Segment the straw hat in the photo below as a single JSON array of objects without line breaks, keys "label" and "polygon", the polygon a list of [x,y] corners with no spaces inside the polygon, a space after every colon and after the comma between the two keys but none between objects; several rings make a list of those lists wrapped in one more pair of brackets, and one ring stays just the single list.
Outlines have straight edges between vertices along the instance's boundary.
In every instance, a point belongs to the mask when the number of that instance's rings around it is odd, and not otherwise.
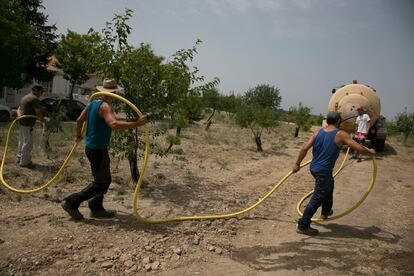
[{"label": "straw hat", "polygon": [[97,90],[103,92],[107,92],[114,93],[123,90],[123,88],[117,84],[116,80],[112,79],[104,79],[103,81],[103,85],[101,86],[96,86]]}]

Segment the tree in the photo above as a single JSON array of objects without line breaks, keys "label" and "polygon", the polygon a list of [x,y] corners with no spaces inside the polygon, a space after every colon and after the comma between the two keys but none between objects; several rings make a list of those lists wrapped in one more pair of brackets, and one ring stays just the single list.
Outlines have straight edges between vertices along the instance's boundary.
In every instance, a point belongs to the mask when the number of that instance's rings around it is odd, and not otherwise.
[{"label": "tree", "polygon": [[226,112],[230,119],[231,118],[236,114],[237,108],[241,105],[242,101],[242,98],[239,96],[235,96],[233,93],[229,95],[222,96],[220,100],[221,104],[222,110]]},{"label": "tree", "polygon": [[277,110],[281,101],[281,97],[279,94],[279,89],[275,87],[267,85],[259,85],[254,88],[248,90],[242,99],[242,104],[237,108],[236,115],[236,123],[243,128],[248,128],[251,130],[255,140],[257,151],[263,152],[261,136],[264,129],[268,129],[277,126],[278,122],[278,117]]},{"label": "tree", "polygon": [[205,129],[208,130],[212,123],[212,119],[217,109],[221,108],[221,101],[222,97],[221,96],[216,88],[212,88],[214,89],[207,90],[203,92],[202,98],[203,104],[205,108],[210,108],[212,109],[212,113],[210,115],[207,120],[207,124]]},{"label": "tree", "polygon": [[100,41],[100,36],[95,32],[91,30],[87,34],[83,35],[77,33],[70,30],[69,29],[67,35],[62,35],[60,44],[57,50],[57,56],[58,62],[57,66],[63,70],[65,79],[71,83],[71,87],[68,98],[72,99],[75,86],[82,84],[89,79],[88,73],[92,73],[97,66],[95,59],[99,41]]},{"label": "tree", "polygon": [[35,78],[39,81],[48,81],[53,75],[46,70],[46,65],[51,54],[56,47],[56,42],[55,25],[47,26],[47,16],[43,14],[40,10],[45,8],[41,4],[42,0],[0,0],[0,50],[1,54],[0,61],[0,87],[6,86],[16,88],[22,87],[25,81]]},{"label": "tree", "polygon": [[[197,67],[190,68],[189,64],[197,53],[197,47],[202,41],[198,38],[195,44],[191,49],[182,49],[178,51],[171,56],[172,60],[164,66],[164,93],[168,95],[169,103],[166,107],[166,110],[171,119],[172,124],[171,126],[176,128],[176,137],[169,140],[179,142],[179,138],[182,128],[186,127],[190,120],[199,120],[201,117],[202,107],[201,96],[205,91],[213,89],[219,82],[219,78],[214,78],[211,82],[203,83],[205,80],[204,76],[198,74],[199,71]],[[172,147],[174,143],[170,143],[167,152]]]},{"label": "tree", "polygon": [[307,130],[309,129],[310,125],[311,113],[310,115],[311,108],[305,106],[300,102],[299,101],[299,105],[294,107],[290,107],[289,109],[288,116],[295,122],[297,126],[295,132],[295,137],[298,137],[299,132],[300,128]]},{"label": "tree", "polygon": [[249,105],[265,108],[273,109],[276,113],[281,103],[281,98],[279,89],[275,87],[265,84],[261,84],[263,85],[258,85],[254,88],[248,90],[245,94],[244,98],[244,102]]},{"label": "tree", "polygon": [[[157,113],[163,106],[165,102],[165,98],[160,88],[162,79],[161,63],[163,58],[155,55],[149,44],[142,44],[139,48],[123,52],[120,56],[119,62],[123,65],[119,67],[119,80],[124,89],[124,97],[139,107],[142,112],[147,113]],[[139,172],[137,164],[139,155],[138,150],[143,147],[144,143],[140,138],[140,131],[136,129],[119,132],[115,132],[111,144],[112,151],[126,157],[130,165],[131,177],[136,182],[139,177]],[[137,120],[137,116],[130,108],[123,106],[115,106],[117,110],[126,113],[126,120]]]},{"label": "tree", "polygon": [[407,108],[404,113],[399,113],[396,118],[395,125],[396,130],[404,134],[404,138],[403,142],[406,143],[411,133],[413,133],[414,129],[414,113],[407,112]]}]

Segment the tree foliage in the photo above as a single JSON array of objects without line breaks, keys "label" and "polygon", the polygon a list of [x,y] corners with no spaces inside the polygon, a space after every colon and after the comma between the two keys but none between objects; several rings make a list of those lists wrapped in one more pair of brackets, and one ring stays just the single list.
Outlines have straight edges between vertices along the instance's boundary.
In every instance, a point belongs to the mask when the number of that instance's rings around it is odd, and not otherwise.
[{"label": "tree foliage", "polygon": [[41,0],[0,0],[0,50],[1,54],[0,61],[0,87],[5,86],[17,88],[21,88],[26,80],[30,80],[34,78],[39,81],[48,81],[52,76],[46,69],[46,65],[51,54],[56,47],[56,42],[55,25],[47,25],[47,16],[42,13],[43,6]]},{"label": "tree foliage", "polygon": [[259,85],[254,88],[248,90],[242,99],[242,103],[238,107],[236,113],[236,123],[243,128],[250,128],[255,140],[257,151],[263,151],[261,137],[264,129],[269,129],[278,125],[278,117],[277,110],[281,101],[281,97],[279,94],[279,89],[275,87],[267,85]]},{"label": "tree foliage", "polygon": [[403,133],[404,137],[404,143],[406,143],[408,139],[409,136],[413,133],[414,129],[414,112],[411,113],[406,111],[398,114],[395,120],[395,129],[399,132]]},{"label": "tree foliage", "polygon": [[[106,23],[105,27],[102,31],[98,45],[94,50],[96,70],[106,77],[115,78],[124,89],[124,97],[139,107],[142,112],[154,114],[159,118],[170,118],[172,127],[177,127],[176,136],[168,139],[170,149],[174,143],[178,145],[181,128],[185,127],[190,120],[197,120],[201,118],[202,110],[201,94],[205,89],[210,89],[218,83],[218,78],[206,83],[196,67],[189,66],[197,52],[196,46],[202,41],[198,39],[192,48],[179,50],[175,53],[164,63],[164,58],[156,55],[149,44],[141,44],[136,48],[128,43],[128,37],[132,30],[127,21],[132,17],[132,10],[126,9],[124,15],[115,15],[111,21]],[[145,144],[140,138],[140,129],[136,129],[120,132],[115,132],[111,141],[111,148],[112,152],[128,159],[131,171],[132,179],[136,181],[139,175],[137,164],[139,156],[139,149]],[[136,120],[136,114],[131,110],[120,104],[115,103],[114,106],[117,112],[123,112],[128,120]],[[158,149],[155,153],[161,155],[166,153],[157,145],[153,145],[152,149]],[[157,130],[152,132],[153,137],[158,136],[161,132]]]},{"label": "tree foliage", "polygon": [[291,107],[289,108],[288,117],[296,123],[297,127],[295,134],[295,137],[297,137],[299,130],[299,129],[308,130],[310,130],[309,129],[311,125],[311,116],[310,111],[311,113],[311,108],[304,106],[300,101],[298,105],[298,106]]},{"label": "tree foliage", "polygon": [[95,58],[96,56],[96,51],[100,38],[99,34],[91,30],[86,34],[82,35],[72,31],[69,29],[66,35],[62,35],[60,44],[57,50],[56,55],[58,62],[57,66],[63,70],[65,79],[71,83],[71,89],[68,98],[72,99],[75,85],[81,85],[89,79],[88,73],[93,72],[97,67]]}]

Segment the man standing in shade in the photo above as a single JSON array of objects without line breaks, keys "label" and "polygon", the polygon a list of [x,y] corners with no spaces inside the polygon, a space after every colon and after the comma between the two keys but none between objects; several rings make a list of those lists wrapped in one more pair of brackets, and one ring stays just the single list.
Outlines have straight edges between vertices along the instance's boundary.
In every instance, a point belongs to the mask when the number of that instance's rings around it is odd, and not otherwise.
[{"label": "man standing in shade", "polygon": [[17,156],[17,163],[22,167],[32,168],[33,166],[31,159],[31,152],[33,147],[34,131],[34,126],[37,119],[44,122],[44,117],[40,109],[39,97],[43,94],[43,87],[39,85],[34,85],[30,93],[24,96],[21,100],[20,105],[17,110],[17,117],[20,117],[24,115],[33,115],[38,117],[36,118],[24,118],[19,120],[19,138]]},{"label": "man standing in shade", "polygon": [[333,214],[332,208],[333,202],[334,179],[332,173],[336,161],[339,156],[340,149],[344,144],[361,153],[369,155],[375,155],[375,151],[362,146],[354,141],[349,134],[344,131],[338,129],[341,119],[340,114],[336,112],[329,112],[327,115],[327,125],[316,132],[313,135],[301,149],[298,156],[292,171],[295,173],[300,170],[300,165],[310,148],[312,147],[313,158],[310,167],[310,171],[315,179],[315,186],[313,195],[310,200],[305,209],[302,217],[298,221],[296,232],[308,235],[316,235],[319,230],[310,227],[311,219],[321,205],[322,207],[322,213],[321,218],[326,219]]},{"label": "man standing in shade", "polygon": [[[90,103],[82,112],[77,120],[76,137],[77,141],[83,138],[81,132],[84,121],[88,122],[85,139],[85,152],[90,163],[93,177],[93,181],[84,189],[65,198],[61,205],[64,210],[75,220],[82,220],[83,216],[78,209],[81,203],[88,200],[88,205],[91,212],[91,217],[100,218],[111,218],[115,216],[115,212],[105,210],[103,203],[104,196],[107,192],[111,182],[110,161],[108,151],[109,144],[112,130],[123,130],[137,128],[147,123],[146,116],[142,116],[138,121],[132,122],[120,121],[116,119],[115,114],[112,108],[111,97],[107,96],[103,96],[90,102]],[[97,86],[98,91],[115,93],[123,89],[118,85],[114,79],[108,79],[103,81],[103,86]]]}]

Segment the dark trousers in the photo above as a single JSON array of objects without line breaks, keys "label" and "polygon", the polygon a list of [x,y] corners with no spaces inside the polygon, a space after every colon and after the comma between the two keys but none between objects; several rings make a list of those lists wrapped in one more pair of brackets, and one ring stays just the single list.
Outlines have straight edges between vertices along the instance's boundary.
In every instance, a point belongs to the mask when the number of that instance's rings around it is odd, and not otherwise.
[{"label": "dark trousers", "polygon": [[303,217],[298,220],[298,229],[306,229],[310,227],[311,219],[316,212],[318,208],[322,205],[322,215],[329,215],[332,208],[333,202],[334,179],[332,175],[322,175],[311,173],[315,179],[315,185],[314,192],[303,213]]},{"label": "dark trousers", "polygon": [[85,188],[79,192],[73,194],[69,196],[65,199],[73,208],[79,208],[80,204],[85,201],[89,199],[88,205],[92,212],[103,211],[103,199],[105,194],[106,194],[111,183],[110,162],[108,151],[107,149],[93,149],[86,147],[85,152],[89,160],[93,177],[94,180]]}]

